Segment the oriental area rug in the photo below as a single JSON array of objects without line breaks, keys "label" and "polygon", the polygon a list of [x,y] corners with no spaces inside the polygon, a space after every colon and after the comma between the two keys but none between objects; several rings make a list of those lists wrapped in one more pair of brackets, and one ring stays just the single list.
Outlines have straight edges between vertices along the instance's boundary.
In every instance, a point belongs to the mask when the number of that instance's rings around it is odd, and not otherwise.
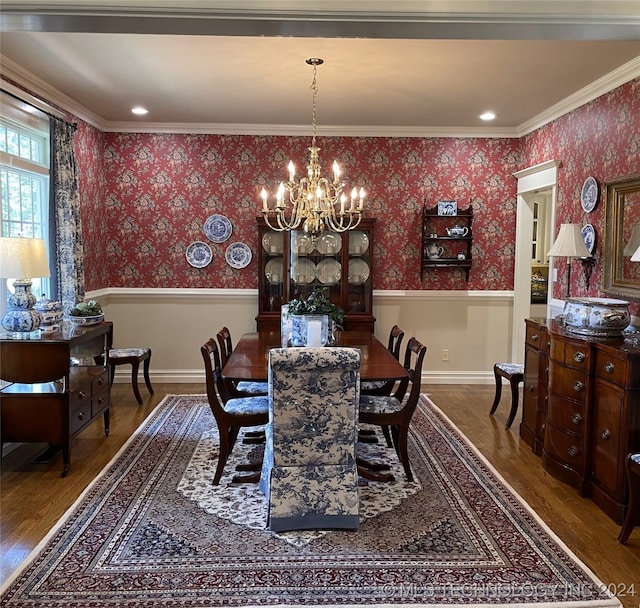
[{"label": "oriental area rug", "polygon": [[[210,484],[217,460],[217,429],[204,395],[168,395],[134,435],[0,592],[2,607],[93,608],[174,608],[339,606],[343,607],[496,606],[593,608],[620,605],[520,499],[450,421],[426,396],[422,396],[412,424],[409,452],[416,482],[406,483],[401,467],[394,463],[395,482],[360,482],[360,529],[356,530],[273,533],[266,529],[268,505],[255,484],[232,484],[233,464],[260,456],[260,446],[238,443],[219,487]],[[396,458],[382,438],[378,444],[363,444],[366,458]]]}]

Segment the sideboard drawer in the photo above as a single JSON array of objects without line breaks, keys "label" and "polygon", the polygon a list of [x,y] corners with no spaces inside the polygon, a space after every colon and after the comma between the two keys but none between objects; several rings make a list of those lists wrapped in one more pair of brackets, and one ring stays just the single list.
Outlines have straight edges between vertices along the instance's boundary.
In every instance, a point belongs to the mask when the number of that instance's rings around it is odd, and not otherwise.
[{"label": "sideboard drawer", "polygon": [[549,368],[549,381],[550,393],[578,401],[585,404],[588,392],[588,380],[587,375],[577,370],[559,365],[552,362]]},{"label": "sideboard drawer", "polygon": [[554,425],[560,428],[564,429],[568,432],[580,435],[584,434],[585,414],[585,410],[583,404],[562,398],[552,394],[549,398],[547,406],[547,420]]},{"label": "sideboard drawer", "polygon": [[545,428],[544,444],[544,448],[548,455],[564,465],[573,468],[582,476],[585,466],[585,455],[584,440],[582,436],[578,435],[572,435],[556,428],[552,424],[547,424]]},{"label": "sideboard drawer", "polygon": [[597,376],[624,387],[628,377],[628,369],[629,365],[628,360],[611,356],[611,354],[597,350],[596,355],[596,361],[595,370]]},{"label": "sideboard drawer", "polygon": [[576,369],[584,370],[586,373],[589,369],[590,357],[590,349],[588,344],[574,342],[562,340],[552,337],[550,349],[550,357],[555,361]]}]

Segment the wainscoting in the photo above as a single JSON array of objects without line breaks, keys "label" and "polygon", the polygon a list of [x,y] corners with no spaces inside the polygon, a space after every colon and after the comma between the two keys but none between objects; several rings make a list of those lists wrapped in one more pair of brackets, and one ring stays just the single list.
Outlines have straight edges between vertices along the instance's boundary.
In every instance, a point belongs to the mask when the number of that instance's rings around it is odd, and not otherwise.
[{"label": "wainscoting", "polygon": [[[402,327],[406,337],[414,335],[428,346],[422,378],[423,383],[458,384],[493,384],[492,366],[495,362],[516,360],[521,354],[511,354],[513,301],[513,291],[374,291],[374,314],[376,318],[376,335],[386,344],[389,329],[394,323]],[[111,288],[87,293],[86,297],[100,300],[108,320],[114,321],[114,347],[148,346],[152,349],[151,376],[152,382],[201,383],[204,379],[199,347],[223,326],[228,326],[235,341],[245,332],[256,331],[257,290],[193,289],[139,289]],[[130,382],[130,370],[124,368],[116,372],[116,382]],[[443,361],[443,351],[448,351],[448,361]]]}]

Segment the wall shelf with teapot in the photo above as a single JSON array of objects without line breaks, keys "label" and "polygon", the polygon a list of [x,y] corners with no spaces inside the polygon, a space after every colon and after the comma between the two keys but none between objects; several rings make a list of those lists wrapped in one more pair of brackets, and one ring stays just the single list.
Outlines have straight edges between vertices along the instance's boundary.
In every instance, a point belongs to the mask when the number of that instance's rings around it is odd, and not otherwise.
[{"label": "wall shelf with teapot", "polygon": [[423,209],[422,220],[422,244],[421,267],[421,278],[424,278],[425,272],[430,269],[445,268],[463,268],[467,282],[472,262],[471,256],[473,208],[469,206],[466,210],[457,209],[455,215],[448,214],[443,215],[439,205],[430,208],[425,205]]}]

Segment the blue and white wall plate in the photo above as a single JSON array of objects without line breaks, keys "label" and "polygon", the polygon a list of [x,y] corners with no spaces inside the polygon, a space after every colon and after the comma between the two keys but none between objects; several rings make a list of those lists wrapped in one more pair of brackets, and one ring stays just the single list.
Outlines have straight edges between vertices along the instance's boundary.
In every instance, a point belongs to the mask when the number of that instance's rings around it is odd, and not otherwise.
[{"label": "blue and white wall plate", "polygon": [[583,184],[581,192],[581,204],[584,211],[588,213],[594,210],[597,204],[599,196],[599,187],[598,183],[594,177],[588,177]]},{"label": "blue and white wall plate", "polygon": [[230,244],[225,253],[225,258],[228,264],[233,268],[238,269],[245,268],[250,262],[252,258],[252,253],[250,248],[244,243],[237,242]]},{"label": "blue and white wall plate", "polygon": [[204,233],[213,243],[222,243],[229,239],[232,233],[232,226],[230,221],[224,215],[214,214],[207,218],[204,225]]},{"label": "blue and white wall plate", "polygon": [[210,247],[205,242],[199,241],[194,241],[186,248],[186,257],[189,264],[196,268],[202,268],[207,266],[212,260],[213,255]]}]

